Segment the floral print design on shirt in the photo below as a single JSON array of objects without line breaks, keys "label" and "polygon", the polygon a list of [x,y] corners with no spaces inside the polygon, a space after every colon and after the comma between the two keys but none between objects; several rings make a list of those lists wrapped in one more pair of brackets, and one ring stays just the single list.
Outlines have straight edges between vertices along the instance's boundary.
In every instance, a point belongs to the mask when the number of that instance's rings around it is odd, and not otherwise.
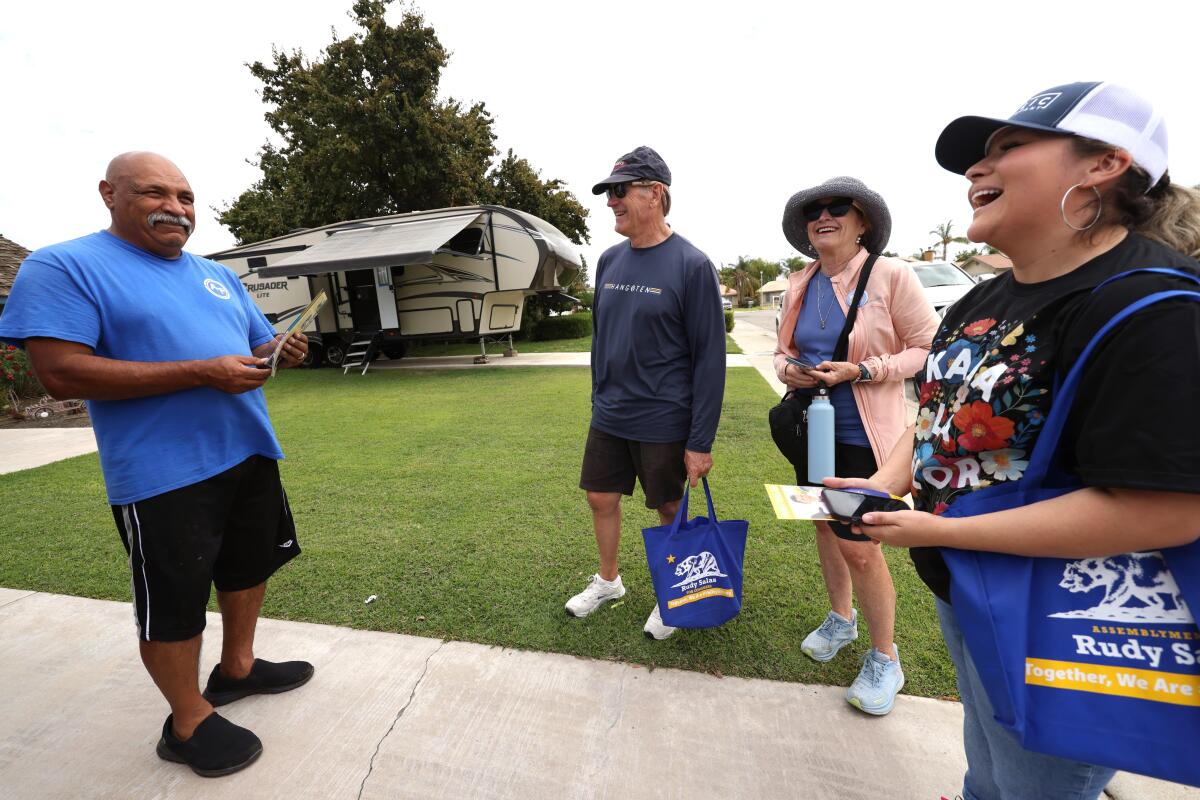
[{"label": "floral print design on shirt", "polygon": [[941,515],[957,495],[1004,481],[1018,481],[1028,466],[1028,459],[1049,407],[1053,372],[1043,338],[1030,330],[1037,317],[1026,320],[977,319],[940,333],[933,343],[919,390],[919,409],[916,421],[916,445],[913,462],[913,488],[918,508]]}]

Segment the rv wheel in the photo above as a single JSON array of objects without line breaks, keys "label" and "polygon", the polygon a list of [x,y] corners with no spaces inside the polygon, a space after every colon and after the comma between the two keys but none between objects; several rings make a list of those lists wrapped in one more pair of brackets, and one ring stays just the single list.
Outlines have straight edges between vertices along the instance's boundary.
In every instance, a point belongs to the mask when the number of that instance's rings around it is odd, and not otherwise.
[{"label": "rv wheel", "polygon": [[390,360],[399,360],[405,356],[407,349],[406,343],[402,342],[398,342],[382,346],[382,353]]},{"label": "rv wheel", "polygon": [[306,356],[300,365],[305,368],[316,368],[321,366],[324,359],[324,349],[320,342],[309,340],[309,347]]},{"label": "rv wheel", "polygon": [[338,340],[330,340],[325,343],[324,352],[324,360],[331,366],[335,368],[340,367],[345,359],[346,353],[346,347],[344,343]]}]

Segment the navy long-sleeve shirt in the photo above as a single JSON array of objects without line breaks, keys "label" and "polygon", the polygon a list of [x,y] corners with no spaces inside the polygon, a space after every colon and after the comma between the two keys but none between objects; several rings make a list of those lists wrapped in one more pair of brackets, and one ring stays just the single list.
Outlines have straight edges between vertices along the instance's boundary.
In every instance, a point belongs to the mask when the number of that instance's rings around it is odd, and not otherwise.
[{"label": "navy long-sleeve shirt", "polygon": [[592,380],[593,426],[607,433],[632,440],[662,443],[686,440],[686,450],[710,453],[718,425],[725,380],[725,329],[716,270],[706,256],[683,237],[673,232],[663,243],[647,248],[632,248],[627,241],[610,248],[599,258],[593,307]]}]

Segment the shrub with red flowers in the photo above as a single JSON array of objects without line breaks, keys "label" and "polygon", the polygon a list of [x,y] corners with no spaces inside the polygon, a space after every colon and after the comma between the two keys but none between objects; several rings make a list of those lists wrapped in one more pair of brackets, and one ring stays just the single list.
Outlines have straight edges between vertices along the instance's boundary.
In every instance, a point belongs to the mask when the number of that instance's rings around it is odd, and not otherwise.
[{"label": "shrub with red flowers", "polygon": [[42,396],[46,393],[33,371],[25,352],[11,345],[4,345],[0,351],[0,407],[8,405],[11,396],[15,395],[18,400],[37,398]]}]

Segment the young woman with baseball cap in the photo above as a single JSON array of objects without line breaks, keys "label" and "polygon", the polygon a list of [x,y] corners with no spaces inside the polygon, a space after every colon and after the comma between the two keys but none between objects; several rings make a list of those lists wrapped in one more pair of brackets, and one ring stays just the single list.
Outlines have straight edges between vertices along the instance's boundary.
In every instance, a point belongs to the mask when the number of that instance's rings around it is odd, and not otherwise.
[{"label": "young woman with baseball cap", "polygon": [[1198,288],[1185,278],[1156,273],[1139,273],[1098,288],[1106,279],[1133,269],[1155,267],[1200,272],[1200,194],[1169,182],[1165,124],[1150,103],[1129,89],[1107,83],[1077,83],[1055,87],[1031,97],[1010,119],[964,117],[949,123],[937,142],[936,158],[943,167],[966,176],[973,217],[967,237],[1003,250],[1014,262],[1011,273],[979,285],[947,312],[920,380],[920,406],[916,425],[871,480],[829,479],[830,486],[871,485],[903,495],[911,486],[917,510],[865,515],[861,532],[890,545],[908,547],[920,576],[936,596],[939,621],[956,669],[965,712],[964,741],[968,763],[962,795],[969,800],[1098,797],[1114,770],[1025,750],[996,720],[950,603],[950,574],[939,548],[948,547],[1037,557],[1084,558],[1180,546],[1200,538],[1200,378],[1200,303],[1173,300],[1142,310],[1115,329],[1088,360],[1057,452],[1085,488],[1005,511],[958,518],[943,515],[959,499],[982,487],[1020,479],[1053,401],[1056,379],[1066,374],[1094,334],[1119,310],[1154,291]]}]

